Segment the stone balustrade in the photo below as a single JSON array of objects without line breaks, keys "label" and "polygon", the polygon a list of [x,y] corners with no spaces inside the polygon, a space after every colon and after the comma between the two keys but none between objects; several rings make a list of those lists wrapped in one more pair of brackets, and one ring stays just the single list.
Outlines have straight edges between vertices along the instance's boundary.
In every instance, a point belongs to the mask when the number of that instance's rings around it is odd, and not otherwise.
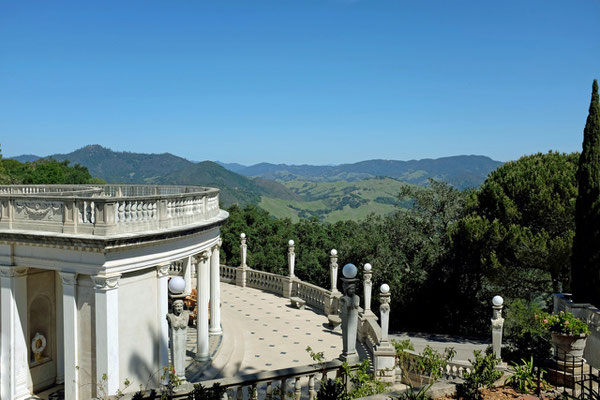
[{"label": "stone balustrade", "polygon": [[220,265],[220,278],[221,282],[230,283],[231,283],[235,284],[236,280],[236,272],[237,268],[224,265]]},{"label": "stone balustrade", "polygon": [[[407,369],[402,374],[404,381],[414,383],[420,380],[427,380],[428,376],[420,375],[418,369],[420,368],[417,366],[422,364],[418,362],[418,359],[423,356],[415,351],[409,350],[403,350],[406,356],[404,358],[404,364],[398,367]],[[464,379],[464,374],[472,372],[472,364],[467,361],[449,361],[445,366],[440,369],[441,374],[440,378],[449,380],[458,379]],[[497,369],[503,369],[500,365]]]},{"label": "stone balustrade", "polygon": [[283,288],[284,281],[286,277],[276,274],[252,269],[248,269],[246,280],[246,285],[249,287],[281,295]]},{"label": "stone balustrade", "polygon": [[47,232],[87,234],[97,236],[106,236],[180,227],[193,224],[206,223],[219,215],[219,189],[199,187],[131,185],[34,185],[12,186],[0,186],[0,229],[6,229]]},{"label": "stone balustrade", "polygon": [[[289,397],[281,392],[287,393],[292,392],[294,400],[298,400],[302,398],[315,399],[321,381],[329,378],[340,377],[346,379],[341,360],[334,360],[325,363],[263,372],[240,376],[204,381],[200,383],[208,389],[217,383],[227,391],[225,397],[229,400],[253,400],[264,399],[269,400],[277,398]],[[189,393],[174,396],[173,399],[188,398]],[[357,369],[359,365],[350,365],[351,370]]]},{"label": "stone balustrade", "polygon": [[381,342],[381,328],[375,319],[365,319],[363,323],[362,331],[364,332],[364,343],[371,354],[373,354],[377,345]]},{"label": "stone balustrade", "polygon": [[295,283],[293,292],[292,293],[293,296],[299,297],[305,300],[307,304],[322,311],[324,310],[326,300],[327,300],[331,293],[330,291],[320,287],[303,281],[297,280]]}]

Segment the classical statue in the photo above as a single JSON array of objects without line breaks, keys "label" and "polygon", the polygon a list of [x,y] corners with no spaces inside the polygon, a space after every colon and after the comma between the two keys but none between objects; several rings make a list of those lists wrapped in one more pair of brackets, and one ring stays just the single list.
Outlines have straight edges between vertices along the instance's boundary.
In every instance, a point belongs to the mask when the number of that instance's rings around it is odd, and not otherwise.
[{"label": "classical statue", "polygon": [[172,313],[167,314],[167,318],[170,328],[170,344],[173,366],[176,376],[180,379],[185,380],[185,360],[187,340],[187,329],[189,317],[189,311],[185,311],[183,300],[177,298],[172,305]]},{"label": "classical statue", "polygon": [[358,310],[360,302],[360,298],[356,293],[356,282],[343,282],[344,296],[341,297],[340,302],[343,337],[343,350],[342,355],[347,361],[351,361],[358,357],[356,349],[356,340],[358,324]]}]

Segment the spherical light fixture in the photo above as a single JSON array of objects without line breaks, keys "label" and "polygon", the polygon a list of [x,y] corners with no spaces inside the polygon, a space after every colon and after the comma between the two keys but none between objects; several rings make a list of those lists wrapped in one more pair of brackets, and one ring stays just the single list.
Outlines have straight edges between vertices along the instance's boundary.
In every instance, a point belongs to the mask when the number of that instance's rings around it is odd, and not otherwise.
[{"label": "spherical light fixture", "polygon": [[245,239],[246,238],[246,234],[245,233],[241,233],[240,236],[241,239]]},{"label": "spherical light fixture", "polygon": [[502,306],[503,304],[503,298],[501,296],[497,295],[493,297],[492,302],[494,306]]},{"label": "spherical light fixture", "polygon": [[336,249],[332,249],[330,252],[331,256],[337,256],[337,251]]},{"label": "spherical light fixture", "polygon": [[370,263],[366,263],[365,265],[364,263],[364,271],[367,272],[371,271],[372,267]]},{"label": "spherical light fixture", "polygon": [[169,291],[173,294],[181,294],[184,292],[185,288],[185,280],[181,277],[178,276],[171,278],[169,282]]},{"label": "spherical light fixture", "polygon": [[288,245],[290,246],[294,246],[294,241],[293,240],[289,240]]},{"label": "spherical light fixture", "polygon": [[353,264],[347,264],[343,267],[342,272],[343,276],[348,279],[351,279],[356,277],[358,271],[357,267]]},{"label": "spherical light fixture", "polygon": [[389,285],[384,283],[380,287],[380,291],[382,294],[386,294],[390,292],[390,288]]}]

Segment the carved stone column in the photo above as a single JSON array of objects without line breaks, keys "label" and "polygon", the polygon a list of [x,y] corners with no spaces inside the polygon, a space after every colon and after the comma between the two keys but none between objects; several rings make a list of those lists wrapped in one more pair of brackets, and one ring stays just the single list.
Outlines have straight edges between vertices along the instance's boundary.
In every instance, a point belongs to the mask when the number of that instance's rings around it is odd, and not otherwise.
[{"label": "carved stone column", "polygon": [[205,361],[209,359],[209,339],[208,310],[209,288],[209,282],[210,276],[209,265],[210,251],[207,250],[202,252],[198,255],[197,278],[197,316],[196,320],[197,334],[197,346],[196,361]]},{"label": "carved stone column", "polygon": [[502,316],[503,302],[503,298],[497,295],[492,299],[493,309],[493,315],[491,320],[492,332],[492,346],[494,354],[497,358],[501,359],[501,351],[503,330],[503,326],[504,320]]},{"label": "carved stone column", "polygon": [[222,244],[221,238],[213,248],[210,263],[210,324],[209,333],[213,335],[218,335],[222,334],[220,311],[221,311],[220,288],[220,248]]},{"label": "carved stone column", "polygon": [[118,284],[121,274],[116,274],[107,276],[103,275],[91,276],[95,286],[95,322],[96,344],[96,382],[101,382],[104,374],[107,375],[106,386],[106,395],[115,395],[119,387],[120,378],[119,373],[119,331]]},{"label": "carved stone column", "polygon": [[169,294],[168,290],[169,264],[165,265],[161,265],[157,267],[157,280],[158,312],[158,322],[160,329],[159,344],[159,368],[167,367],[169,364],[169,331],[167,319],[168,309],[168,298]]},{"label": "carved stone column", "polygon": [[324,311],[326,315],[338,315],[339,301],[342,296],[341,292],[337,288],[338,266],[337,262],[338,258],[338,254],[336,249],[332,249],[330,252],[330,282],[331,286],[330,295],[326,300],[324,307]]},{"label": "carved stone column", "polygon": [[292,297],[293,289],[293,285],[295,278],[294,274],[295,262],[295,249],[293,240],[289,240],[288,245],[288,277],[283,279],[282,296],[286,298]]},{"label": "carved stone column", "polygon": [[395,349],[389,340],[388,333],[389,329],[390,299],[389,286],[386,284],[382,284],[380,290],[380,311],[381,333],[381,338],[380,342],[376,347],[374,353],[374,365],[377,376],[380,376],[383,381],[392,383],[395,382]]},{"label": "carved stone column", "polygon": [[63,345],[64,361],[64,372],[65,376],[64,383],[64,394],[66,400],[77,400],[79,397],[79,373],[77,367],[79,363],[78,358],[78,314],[76,294],[77,292],[77,273],[59,272],[62,288],[63,318],[62,323],[63,327],[64,347]]},{"label": "carved stone column", "polygon": [[366,336],[368,328],[368,324],[367,320],[370,319],[377,321],[377,317],[371,309],[372,280],[372,268],[371,264],[367,263],[364,265],[363,280],[364,302],[364,308],[363,312],[359,314],[359,339],[362,343]]},{"label": "carved stone column", "polygon": [[241,263],[238,270],[236,272],[236,286],[246,287],[246,279],[247,271],[249,268],[247,265],[247,250],[246,237],[245,233],[240,233],[240,243],[241,241],[240,247]]},{"label": "carved stone column", "polygon": [[29,370],[28,356],[29,352],[27,306],[27,268],[17,267],[0,266],[0,395],[1,399],[7,399],[24,398],[30,394],[28,382]]},{"label": "carved stone column", "polygon": [[341,299],[341,311],[343,350],[340,359],[351,364],[359,361],[359,357],[356,348],[356,343],[358,324],[358,310],[360,302],[359,296],[355,294],[358,281],[356,277],[357,269],[353,264],[346,264],[342,270],[343,275],[342,279],[343,285],[344,295]]}]

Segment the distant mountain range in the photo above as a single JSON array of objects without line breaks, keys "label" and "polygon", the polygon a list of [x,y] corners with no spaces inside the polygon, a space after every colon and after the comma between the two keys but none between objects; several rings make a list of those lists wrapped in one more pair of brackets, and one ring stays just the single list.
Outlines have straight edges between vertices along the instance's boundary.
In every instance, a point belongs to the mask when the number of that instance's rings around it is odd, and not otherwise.
[{"label": "distant mountain range", "polygon": [[[320,182],[353,181],[377,177],[388,177],[409,183],[421,185],[427,184],[429,177],[447,182],[460,189],[480,186],[488,174],[502,164],[484,156],[461,156],[407,161],[387,160],[371,160],[334,166],[291,165],[262,163],[250,166],[233,163],[229,164],[209,161],[193,162],[169,153],[157,154],[148,154],[128,152],[116,152],[99,145],[90,145],[66,154],[56,154],[46,157],[62,161],[66,160],[86,166],[92,175],[103,179],[109,183],[144,184],[163,184],[196,185],[218,187],[221,191],[221,201],[226,207],[232,204],[259,204],[262,198],[279,199],[293,201],[304,201],[302,194],[283,184],[293,180]],[[23,162],[34,161],[42,157],[29,154],[11,158]]]},{"label": "distant mountain range", "polygon": [[408,183],[420,185],[427,184],[429,178],[445,181],[460,189],[480,186],[484,181],[489,173],[503,164],[485,156],[463,155],[433,159],[428,159],[404,161],[392,160],[370,160],[334,166],[295,165],[263,163],[247,166],[235,163],[230,164],[217,162],[231,171],[250,177],[259,177],[264,179],[284,181],[298,180],[318,182],[353,181],[377,177],[390,177]]}]

